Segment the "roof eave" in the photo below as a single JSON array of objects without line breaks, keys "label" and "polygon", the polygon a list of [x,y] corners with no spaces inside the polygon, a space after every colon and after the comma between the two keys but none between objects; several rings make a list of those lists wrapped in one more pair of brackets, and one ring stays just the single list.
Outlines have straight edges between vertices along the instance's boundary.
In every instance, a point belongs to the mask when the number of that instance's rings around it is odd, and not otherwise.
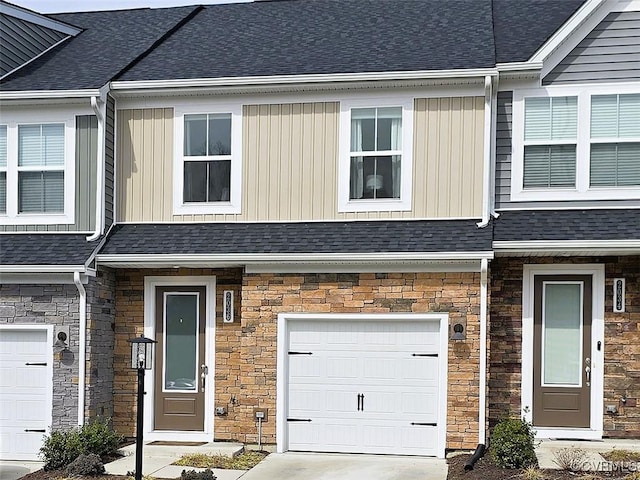
[{"label": "roof eave", "polygon": [[582,255],[586,256],[601,255],[640,255],[640,239],[628,239],[624,240],[573,240],[537,241],[493,241],[493,248],[496,256],[532,255],[543,256],[551,256]]},{"label": "roof eave", "polygon": [[103,89],[79,89],[75,90],[36,90],[14,91],[6,91],[0,92],[0,101],[19,100],[19,101],[28,100],[45,100],[68,99],[72,99],[89,98],[95,96],[100,96]]},{"label": "roof eave", "polygon": [[16,265],[0,265],[0,274],[19,273],[28,273],[32,274],[43,273],[75,273],[73,272],[85,273],[89,270],[86,265]]}]

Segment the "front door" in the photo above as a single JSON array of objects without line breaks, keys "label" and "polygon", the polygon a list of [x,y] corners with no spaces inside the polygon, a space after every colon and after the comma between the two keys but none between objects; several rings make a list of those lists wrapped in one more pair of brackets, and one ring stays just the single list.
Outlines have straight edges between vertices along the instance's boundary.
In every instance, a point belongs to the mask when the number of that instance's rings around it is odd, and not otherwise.
[{"label": "front door", "polygon": [[191,431],[204,431],[204,408],[206,371],[205,354],[206,287],[157,287],[155,292],[156,298],[156,338],[158,342],[155,366],[154,430]]},{"label": "front door", "polygon": [[592,275],[540,275],[535,277],[534,288],[534,354],[533,425],[539,427],[590,428],[591,370],[592,285]]}]

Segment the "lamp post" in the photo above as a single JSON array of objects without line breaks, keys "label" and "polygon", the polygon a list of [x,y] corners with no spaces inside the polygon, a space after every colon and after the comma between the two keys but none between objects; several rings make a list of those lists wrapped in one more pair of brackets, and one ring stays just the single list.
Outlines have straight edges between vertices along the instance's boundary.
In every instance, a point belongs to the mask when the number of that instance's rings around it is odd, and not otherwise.
[{"label": "lamp post", "polygon": [[144,384],[145,370],[151,370],[153,363],[153,346],[157,341],[142,336],[129,340],[131,347],[131,368],[137,369],[137,409],[136,432],[136,450],[135,473],[135,480],[142,480],[142,474],[143,424],[144,388]]}]

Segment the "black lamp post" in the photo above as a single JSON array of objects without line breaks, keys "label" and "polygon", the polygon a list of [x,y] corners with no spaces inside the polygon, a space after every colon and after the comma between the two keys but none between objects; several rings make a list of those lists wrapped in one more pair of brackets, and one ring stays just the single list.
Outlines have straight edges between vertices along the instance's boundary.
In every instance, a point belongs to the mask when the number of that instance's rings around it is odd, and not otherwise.
[{"label": "black lamp post", "polygon": [[135,474],[135,480],[142,480],[142,461],[143,439],[143,419],[144,391],[144,384],[145,370],[152,370],[153,360],[153,346],[157,341],[141,336],[128,341],[131,343],[131,367],[137,370],[137,410],[136,433],[136,451]]}]

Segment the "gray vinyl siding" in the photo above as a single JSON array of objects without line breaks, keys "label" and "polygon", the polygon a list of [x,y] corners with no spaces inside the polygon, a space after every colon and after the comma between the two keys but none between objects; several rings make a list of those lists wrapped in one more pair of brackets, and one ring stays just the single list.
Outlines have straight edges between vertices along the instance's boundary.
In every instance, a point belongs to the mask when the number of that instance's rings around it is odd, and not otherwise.
[{"label": "gray vinyl siding", "polygon": [[0,56],[0,77],[27,62],[68,36],[68,35],[30,22],[7,15],[0,15],[0,42],[2,45],[2,53]]},{"label": "gray vinyl siding", "polygon": [[0,232],[92,232],[95,227],[95,194],[97,186],[96,169],[98,130],[97,118],[92,115],[76,116],[76,126],[75,199],[75,223],[68,225],[34,225],[0,226]]},{"label": "gray vinyl siding", "polygon": [[559,201],[551,202],[510,202],[511,176],[512,150],[512,114],[513,92],[499,92],[497,100],[497,116],[496,131],[495,206],[496,210],[515,209],[558,208],[565,208],[570,206],[579,208],[600,207],[637,207],[640,203],[636,200],[586,201],[563,202]]},{"label": "gray vinyl siding", "polygon": [[110,227],[113,223],[114,192],[115,164],[114,160],[115,156],[115,100],[110,96],[107,97],[105,131],[105,228]]},{"label": "gray vinyl siding", "polygon": [[573,51],[543,79],[543,84],[550,85],[580,83],[597,83],[617,81],[640,81],[640,12],[615,12],[609,14]]}]

